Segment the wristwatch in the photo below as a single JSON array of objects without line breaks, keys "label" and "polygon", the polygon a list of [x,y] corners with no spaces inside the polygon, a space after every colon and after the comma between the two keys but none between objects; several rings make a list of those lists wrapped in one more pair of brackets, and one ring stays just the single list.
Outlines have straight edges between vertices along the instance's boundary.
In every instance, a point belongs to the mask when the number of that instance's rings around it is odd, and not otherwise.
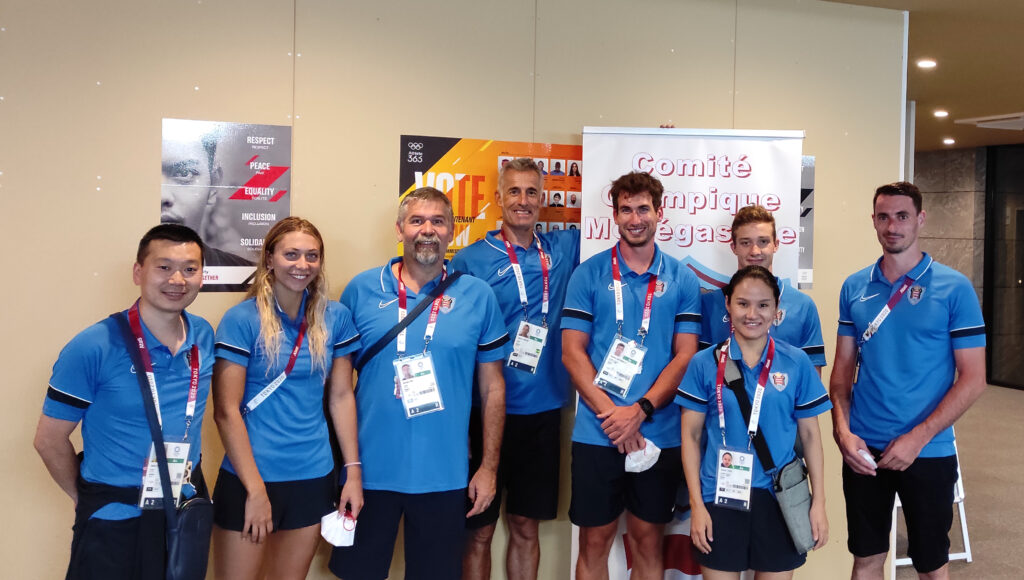
[{"label": "wristwatch", "polygon": [[646,417],[645,422],[653,422],[653,415],[655,411],[655,407],[649,400],[642,396],[637,402],[643,412],[645,413]]}]

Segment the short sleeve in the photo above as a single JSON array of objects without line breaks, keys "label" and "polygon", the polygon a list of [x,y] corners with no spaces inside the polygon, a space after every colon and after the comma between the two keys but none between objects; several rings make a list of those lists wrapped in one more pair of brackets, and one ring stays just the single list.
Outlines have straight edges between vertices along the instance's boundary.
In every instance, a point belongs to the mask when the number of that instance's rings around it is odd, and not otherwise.
[{"label": "short sleeve", "polygon": [[699,283],[696,277],[689,269],[680,267],[679,272],[678,283],[680,287],[678,291],[679,301],[675,315],[675,334],[684,333],[700,335],[702,326],[701,305],[701,296]]},{"label": "short sleeve", "polygon": [[103,337],[102,323],[93,326],[75,336],[61,351],[53,367],[42,414],[52,418],[76,422],[81,420],[95,396],[100,378],[104,344],[110,344],[113,337]]},{"label": "short sleeve", "polygon": [[965,281],[956,285],[951,295],[950,314],[950,335],[954,350],[977,347],[984,347],[986,343],[985,325],[978,300],[973,288]]},{"label": "short sleeve", "polygon": [[332,336],[334,337],[333,354],[333,358],[338,358],[358,351],[361,347],[360,334],[354,324],[351,312],[347,307],[339,303],[335,303],[331,305],[334,315],[334,324]]},{"label": "short sleeve", "polygon": [[481,331],[477,351],[477,362],[491,362],[504,359],[508,353],[509,338],[502,314],[492,289],[480,280],[474,280],[482,289],[481,296],[483,300],[484,312],[482,318]]},{"label": "short sleeve", "polygon": [[823,385],[814,368],[809,357],[803,351],[793,350],[797,355],[800,381],[798,386],[794,412],[797,419],[817,416],[831,409],[832,405]]},{"label": "short sleeve", "polygon": [[850,307],[851,280],[847,279],[841,288],[839,300],[839,316],[837,332],[838,336],[843,336],[856,337],[857,333],[854,324]]},{"label": "short sleeve", "polygon": [[[700,412],[706,413],[715,379],[713,349],[708,349],[696,353],[687,368],[676,394],[675,403],[684,408]],[[708,368],[712,369],[709,375]]]},{"label": "short sleeve", "polygon": [[809,356],[811,361],[814,366],[819,367],[825,366],[827,362],[825,357],[824,346],[819,315],[815,303],[808,297],[806,305],[806,314],[802,328],[801,344],[797,345]]},{"label": "short sleeve", "polygon": [[251,354],[259,333],[258,317],[251,301],[246,301],[228,310],[222,318],[216,332],[215,357],[243,366],[248,367]]},{"label": "short sleeve", "polygon": [[585,264],[573,272],[568,283],[561,321],[561,328],[581,331],[588,334],[592,334],[595,307],[593,293],[594,284],[591,283],[588,266]]}]

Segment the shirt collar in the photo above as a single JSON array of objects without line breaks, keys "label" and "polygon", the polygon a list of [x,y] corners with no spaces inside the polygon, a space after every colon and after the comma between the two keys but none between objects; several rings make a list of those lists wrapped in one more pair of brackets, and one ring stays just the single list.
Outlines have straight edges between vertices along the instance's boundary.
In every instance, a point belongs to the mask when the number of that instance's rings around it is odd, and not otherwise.
[{"label": "shirt collar", "polygon": [[[927,252],[922,252],[922,259],[904,276],[917,280],[930,268],[934,260]],[[882,273],[881,268],[881,262],[884,256],[879,258],[872,267],[870,274],[870,282],[883,282],[892,286]]]},{"label": "shirt collar", "polygon": [[[397,295],[398,291],[398,281],[393,270],[393,266],[402,260],[402,256],[398,256],[391,259],[381,270],[381,288],[382,292],[389,292]],[[449,261],[444,259],[444,271],[421,288],[419,293],[413,292],[407,287],[409,294],[414,296],[420,293],[428,292],[440,283],[444,274],[449,268]]]},{"label": "shirt collar", "polygon": [[275,296],[275,307],[281,319],[294,325],[298,325],[306,312],[306,304],[309,293],[307,287],[303,292],[299,310],[296,319],[292,320],[280,306]]},{"label": "shirt collar", "polygon": [[[650,265],[645,273],[660,276],[663,264],[664,255],[657,243],[654,243],[655,252]],[[619,263],[620,273],[624,276],[630,273],[641,277],[642,273],[638,274],[632,271],[622,256],[621,245],[621,241],[616,244],[617,251],[619,258]]]}]

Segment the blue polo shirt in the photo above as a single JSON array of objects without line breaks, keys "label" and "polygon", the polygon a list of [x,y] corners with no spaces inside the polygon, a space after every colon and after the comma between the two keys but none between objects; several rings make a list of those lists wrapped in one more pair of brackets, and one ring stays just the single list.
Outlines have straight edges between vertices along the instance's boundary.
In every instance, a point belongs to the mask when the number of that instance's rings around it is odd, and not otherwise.
[{"label": "blue polo shirt", "polygon": [[[284,382],[252,412],[245,415],[244,419],[254,458],[263,481],[271,482],[305,480],[324,476],[334,468],[323,404],[325,382],[330,375],[333,360],[355,351],[361,345],[348,308],[336,302],[327,302],[323,321],[327,332],[327,354],[326,369],[314,368],[309,348],[309,331],[305,336],[292,371]],[[276,360],[270,361],[265,353],[260,335],[261,326],[255,298],[250,298],[231,308],[224,315],[217,329],[215,357],[246,367],[246,375],[243,405],[259,393],[286,368],[306,307],[306,298],[304,294],[297,319],[290,319],[278,306],[275,310],[282,328],[280,349]],[[226,453],[221,466],[232,474],[236,472]]]},{"label": "blue polo shirt", "polygon": [[[851,431],[875,449],[883,449],[895,438],[908,432],[932,413],[953,384],[955,371],[954,350],[986,346],[985,325],[976,294],[969,280],[958,272],[934,260],[925,252],[922,259],[910,272],[891,284],[881,272],[881,261],[848,277],[841,288],[838,335],[855,337],[858,343],[864,331],[908,276],[915,281],[869,341],[861,346],[859,371],[853,388],[850,415]],[[953,430],[949,427],[936,435],[921,451],[920,457],[941,457],[955,454]]]},{"label": "blue polo shirt", "polygon": [[[677,260],[665,254],[655,244],[655,255],[648,270],[640,273],[633,272],[621,257],[619,261],[622,284],[624,319],[622,333],[628,339],[637,339],[650,275],[657,275],[657,290],[653,299],[649,333],[644,343],[648,350],[643,361],[641,373],[634,377],[625,400],[611,393],[607,393],[617,405],[633,404],[646,394],[672,357],[672,346],[676,333],[700,334],[700,304],[699,283],[693,273]],[[596,370],[600,368],[617,332],[611,258],[611,248],[588,259],[576,269],[569,282],[561,324],[562,329],[578,330],[591,336],[586,351]],[[661,448],[680,446],[680,411],[674,404],[670,404],[654,412],[653,421],[642,423],[640,432]],[[593,445],[612,446],[594,412],[582,401],[578,401],[572,441]]]},{"label": "blue polo shirt", "polygon": [[[775,344],[775,356],[763,397],[759,424],[776,467],[781,467],[795,458],[794,446],[798,433],[798,419],[817,416],[828,411],[832,405],[812,363],[804,351],[776,339]],[[684,408],[705,413],[705,437],[708,443],[701,461],[700,475],[702,495],[705,502],[714,502],[719,451],[723,445],[719,423],[716,390],[717,361],[712,347],[701,351],[691,360],[675,401]],[[749,440],[746,421],[741,413],[735,394],[724,385],[722,397],[726,420],[726,445],[734,449],[747,450]],[[734,341],[730,343],[729,355],[738,366],[744,379],[748,400],[753,401],[759,376],[763,368],[767,352],[767,344],[757,365],[751,368],[743,361],[740,347]],[[753,488],[771,489],[771,477],[765,471],[751,444],[750,452],[754,454]]]},{"label": "blue polo shirt", "polygon": [[[799,348],[808,354],[814,366],[822,367],[827,364],[819,316],[816,306],[811,298],[782,279],[775,277],[780,289],[779,310],[770,332],[777,341],[783,341]],[[700,348],[717,345],[727,339],[731,331],[723,290],[719,289],[702,295],[702,326],[700,340]]]},{"label": "blue polo shirt", "polygon": [[[364,365],[359,374],[356,395],[364,488],[407,493],[425,493],[462,489],[468,485],[468,427],[476,363],[498,361],[507,357],[509,340],[494,293],[486,283],[470,276],[462,276],[446,290],[429,347],[443,404],[443,410],[407,419],[402,401],[395,396],[395,374],[393,362],[398,357],[396,338]],[[391,266],[401,258],[394,258],[387,265],[360,273],[349,284],[341,296],[341,302],[350,308],[364,348],[369,348],[398,323],[398,287]],[[429,315],[429,307],[406,328],[406,356],[422,353],[424,347],[424,335]],[[439,276],[415,293],[409,290],[407,295],[409,312],[442,281]]]},{"label": "blue polo shirt", "polygon": [[[151,434],[135,369],[118,325],[114,320],[107,318],[83,330],[64,347],[54,365],[42,414],[52,418],[81,423],[84,458],[79,470],[86,481],[120,487],[139,487],[152,442]],[[189,457],[195,466],[200,459],[202,425],[213,369],[213,331],[208,321],[184,312],[187,328],[185,341],[175,354],[157,340],[142,321],[143,335],[152,360],[163,426],[165,441],[181,441],[185,434],[185,413],[190,383],[190,352],[193,344],[199,346],[200,376],[194,417],[187,436],[191,444]],[[141,511],[136,505],[108,504],[93,514],[95,518],[117,520],[140,516]]]},{"label": "blue polo shirt", "polygon": [[[560,330],[561,312],[570,275],[579,263],[580,235],[578,229],[547,233],[535,232],[535,242],[528,248],[513,245],[523,276],[528,299],[527,310],[530,324],[541,324],[543,287],[542,270],[537,246],[538,240],[549,260],[549,309],[546,320],[549,333],[535,374],[505,366],[504,371],[506,390],[506,413],[519,415],[540,413],[566,405],[569,387],[568,376],[561,362],[561,335]],[[459,251],[451,262],[451,269],[470,274],[487,282],[496,295],[509,336],[515,336],[524,313],[515,276],[502,238],[498,235],[500,230],[487,232],[485,238]]]}]

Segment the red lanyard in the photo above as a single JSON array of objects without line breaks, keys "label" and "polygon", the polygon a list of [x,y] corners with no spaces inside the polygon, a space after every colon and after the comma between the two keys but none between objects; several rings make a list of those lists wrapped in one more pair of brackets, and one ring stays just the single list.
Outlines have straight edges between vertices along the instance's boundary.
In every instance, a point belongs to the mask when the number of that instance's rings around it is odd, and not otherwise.
[{"label": "red lanyard", "polygon": [[859,345],[861,346],[869,340],[876,333],[891,311],[910,287],[916,280],[907,276],[902,284],[898,289],[890,298],[887,303],[865,330],[860,338]]},{"label": "red lanyard", "polygon": [[[136,341],[149,385],[157,415],[158,423],[162,426],[162,418],[152,362],[145,342],[140,319],[138,300],[128,311],[129,321],[133,335]],[[200,365],[198,345],[193,344],[190,351],[189,361],[190,369],[190,383],[186,408],[184,440],[187,440],[190,427],[194,417],[198,390]]]},{"label": "red lanyard", "polygon": [[[432,338],[443,296],[443,294],[436,297],[432,304],[424,337],[424,348],[423,352],[425,353]],[[397,283],[398,281],[398,317],[400,322],[404,319],[407,313],[407,292],[406,287],[402,280],[403,263],[399,261]],[[397,352],[399,357],[403,357],[406,349],[406,330],[404,327],[397,337]],[[446,277],[446,271],[442,269],[442,282]]]},{"label": "red lanyard", "polygon": [[[512,266],[517,284],[520,299],[524,312],[524,319],[528,321],[528,299],[526,287],[521,267],[513,247],[502,231],[501,236],[506,248],[509,259]],[[540,238],[536,238],[538,252],[542,273],[542,324],[546,327],[546,316],[549,310],[549,271],[547,259],[539,239]]]},{"label": "red lanyard", "polygon": [[[622,328],[624,321],[624,314],[621,276],[618,261],[617,246],[612,246],[611,259],[618,334],[622,336]],[[641,325],[637,333],[640,337],[642,345],[649,330],[654,296],[656,290],[657,280],[657,274],[650,274],[642,316]]]},{"label": "red lanyard", "polygon": [[[769,336],[768,341],[766,358],[756,386],[748,427],[748,434],[750,438],[754,437],[757,431],[763,397],[773,361],[775,352],[774,339]],[[731,345],[731,337],[722,346],[719,355],[716,376],[716,399],[719,417],[719,425],[722,433],[723,445],[725,444],[725,417],[723,401],[723,391],[725,367],[729,356],[729,349]]]},{"label": "red lanyard", "polygon": [[253,397],[242,407],[241,412],[243,416],[253,411],[279,387],[287,378],[293,369],[296,362],[307,327],[307,323],[304,314],[299,329],[298,334],[292,349],[289,360],[284,371],[256,395]]}]

